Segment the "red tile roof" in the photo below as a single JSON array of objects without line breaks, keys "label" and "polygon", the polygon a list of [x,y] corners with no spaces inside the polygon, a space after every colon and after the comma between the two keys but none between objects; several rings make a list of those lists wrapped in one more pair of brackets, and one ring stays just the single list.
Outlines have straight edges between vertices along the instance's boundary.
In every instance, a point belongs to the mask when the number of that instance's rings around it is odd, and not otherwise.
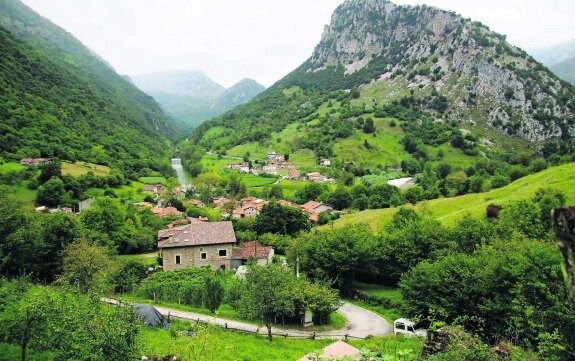
[{"label": "red tile roof", "polygon": [[309,201],[301,206],[306,212],[310,213],[314,213],[314,210],[320,206],[322,205],[322,203],[314,201]]},{"label": "red tile roof", "polygon": [[217,244],[236,243],[236,239],[232,222],[227,221],[223,222],[194,222],[188,225],[158,231],[158,248],[190,246]]},{"label": "red tile roof", "polygon": [[178,216],[182,215],[182,212],[178,211],[175,207],[167,207],[165,208],[152,208],[152,210],[153,214],[162,217],[174,216]]},{"label": "red tile roof", "polygon": [[261,259],[268,258],[273,249],[272,247],[260,245],[262,244],[257,241],[253,241],[240,244],[238,248],[233,249],[232,255],[232,259],[247,259],[252,258]]}]

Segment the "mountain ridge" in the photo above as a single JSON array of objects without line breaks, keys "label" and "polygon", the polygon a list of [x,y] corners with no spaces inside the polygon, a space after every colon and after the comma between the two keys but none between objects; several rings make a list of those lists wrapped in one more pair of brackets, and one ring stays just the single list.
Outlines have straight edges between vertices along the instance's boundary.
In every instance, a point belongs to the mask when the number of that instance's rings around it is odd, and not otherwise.
[{"label": "mountain ridge", "polygon": [[202,70],[180,70],[176,71],[158,72],[131,76],[131,78],[140,89],[156,99],[167,113],[182,124],[183,129],[193,128],[203,121],[222,114],[222,113],[248,101],[266,88],[252,79],[244,78],[228,88],[221,85],[212,80]]}]

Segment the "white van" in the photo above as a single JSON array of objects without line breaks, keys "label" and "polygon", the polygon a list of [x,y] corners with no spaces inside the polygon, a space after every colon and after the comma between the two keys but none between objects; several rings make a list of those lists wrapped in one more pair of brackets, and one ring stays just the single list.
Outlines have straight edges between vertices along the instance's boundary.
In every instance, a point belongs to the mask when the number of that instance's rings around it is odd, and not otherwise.
[{"label": "white van", "polygon": [[415,329],[415,323],[409,319],[401,318],[394,321],[394,335],[402,334],[406,336],[415,336],[420,337],[427,338],[427,330],[423,329]]}]

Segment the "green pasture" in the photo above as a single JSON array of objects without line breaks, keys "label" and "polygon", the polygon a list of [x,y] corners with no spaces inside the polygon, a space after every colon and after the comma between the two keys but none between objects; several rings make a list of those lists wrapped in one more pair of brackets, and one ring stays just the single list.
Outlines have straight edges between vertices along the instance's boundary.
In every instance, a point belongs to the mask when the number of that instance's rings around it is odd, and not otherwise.
[{"label": "green pasture", "polygon": [[[486,207],[491,204],[505,205],[512,201],[531,198],[538,189],[549,187],[560,190],[565,193],[567,198],[566,204],[575,204],[575,162],[564,165],[553,167],[536,174],[529,175],[501,188],[482,193],[469,194],[452,198],[442,198],[418,203],[415,207],[406,206],[426,213],[445,224],[451,225],[466,214],[477,216],[485,214]],[[339,228],[356,223],[366,223],[375,231],[380,231],[391,219],[397,208],[387,209],[368,210],[345,215],[333,222],[333,228]],[[321,229],[327,229],[332,225],[317,227]]]},{"label": "green pasture", "polygon": [[62,161],[61,170],[62,174],[66,175],[70,175],[76,177],[87,174],[89,172],[93,172],[97,176],[107,176],[110,172],[110,168],[106,166],[85,162],[77,162],[73,163],[65,161]]}]

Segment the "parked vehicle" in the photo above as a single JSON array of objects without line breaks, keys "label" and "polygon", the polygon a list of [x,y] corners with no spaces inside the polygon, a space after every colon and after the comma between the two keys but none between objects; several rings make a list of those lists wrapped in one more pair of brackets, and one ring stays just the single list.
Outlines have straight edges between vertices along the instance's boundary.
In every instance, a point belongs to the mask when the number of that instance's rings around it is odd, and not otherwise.
[{"label": "parked vehicle", "polygon": [[420,337],[427,338],[427,330],[422,328],[416,329],[416,325],[412,320],[401,318],[394,321],[394,335],[402,334],[408,336],[415,336]]}]

